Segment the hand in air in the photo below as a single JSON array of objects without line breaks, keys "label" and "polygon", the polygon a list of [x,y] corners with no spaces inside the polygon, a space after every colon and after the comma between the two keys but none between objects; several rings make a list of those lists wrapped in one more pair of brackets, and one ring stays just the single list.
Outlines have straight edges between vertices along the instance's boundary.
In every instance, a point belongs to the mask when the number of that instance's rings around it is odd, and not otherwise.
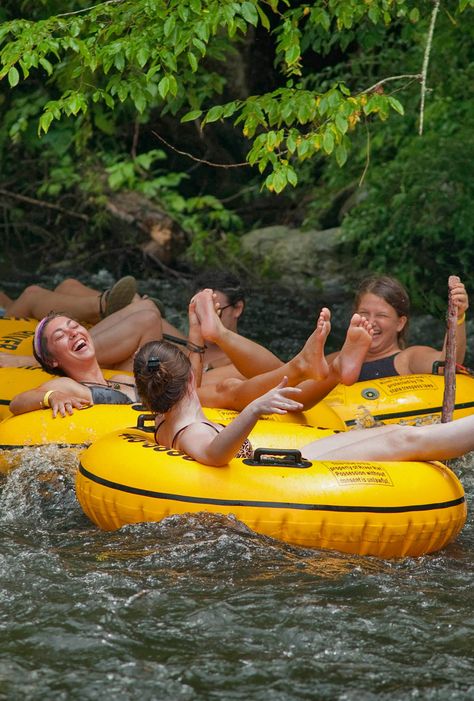
[{"label": "hand in air", "polygon": [[90,405],[89,401],[83,398],[78,397],[56,390],[49,396],[49,404],[52,410],[53,419],[59,414],[64,418],[67,414],[71,415],[74,413],[74,409],[82,409]]},{"label": "hand in air", "polygon": [[253,408],[257,410],[260,415],[273,413],[280,414],[285,414],[289,411],[301,411],[303,408],[303,404],[290,397],[297,397],[301,393],[301,389],[293,387],[288,387],[288,379],[285,375],[278,386],[268,392],[255,400],[251,404]]},{"label": "hand in air", "polygon": [[464,312],[465,313],[469,306],[469,299],[464,285],[458,276],[450,276],[449,280],[450,296],[457,309],[457,314],[460,318]]}]

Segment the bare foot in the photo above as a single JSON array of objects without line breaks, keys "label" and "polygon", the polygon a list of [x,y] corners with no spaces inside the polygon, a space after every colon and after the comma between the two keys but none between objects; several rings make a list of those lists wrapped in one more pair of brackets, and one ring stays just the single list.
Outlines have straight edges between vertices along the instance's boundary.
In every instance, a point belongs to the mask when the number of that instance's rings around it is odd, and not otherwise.
[{"label": "bare foot", "polygon": [[217,313],[213,291],[209,288],[199,291],[190,301],[195,304],[195,311],[200,323],[202,335],[205,340],[216,343],[225,329]]},{"label": "bare foot", "polygon": [[316,324],[315,330],[307,340],[303,348],[295,358],[295,362],[297,362],[303,379],[323,380],[329,375],[329,367],[324,354],[325,343],[331,329],[331,325],[330,321],[331,315],[328,308],[322,308]]},{"label": "bare foot", "polygon": [[357,381],[368,350],[371,344],[373,333],[372,324],[363,317],[356,313],[352,316],[344,344],[339,354],[333,362],[333,367],[340,376],[340,380],[343,384],[350,385]]}]

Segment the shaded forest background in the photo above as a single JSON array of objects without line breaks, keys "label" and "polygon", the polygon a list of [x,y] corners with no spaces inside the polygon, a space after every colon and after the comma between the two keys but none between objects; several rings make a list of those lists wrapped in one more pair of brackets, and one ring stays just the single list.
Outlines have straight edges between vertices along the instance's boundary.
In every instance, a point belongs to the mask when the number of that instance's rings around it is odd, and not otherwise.
[{"label": "shaded forest background", "polygon": [[420,307],[433,312],[445,304],[445,281],[452,272],[469,281],[474,261],[474,47],[474,1],[332,0],[325,2],[266,2],[114,0],[89,7],[89,2],[6,0],[0,9],[0,207],[0,262],[5,276],[21,269],[39,271],[108,268],[114,275],[172,269],[187,274],[205,265],[222,265],[241,274],[272,277],[272,270],[241,253],[241,236],[252,229],[279,223],[304,230],[342,228],[343,256],[353,261],[353,269],[388,272],[401,278]]}]

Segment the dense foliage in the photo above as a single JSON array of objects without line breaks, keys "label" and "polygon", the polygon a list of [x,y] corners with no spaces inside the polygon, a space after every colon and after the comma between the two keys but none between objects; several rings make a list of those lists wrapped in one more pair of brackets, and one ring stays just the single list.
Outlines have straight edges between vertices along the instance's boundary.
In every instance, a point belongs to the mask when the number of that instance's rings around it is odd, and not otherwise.
[{"label": "dense foliage", "polygon": [[[307,3],[276,0],[110,0],[91,6],[87,2],[6,0],[0,9],[0,147],[3,181],[0,188],[4,213],[4,243],[34,245],[42,252],[54,242],[54,255],[88,250],[91,243],[99,254],[108,247],[106,203],[115,191],[133,190],[163,207],[190,233],[194,258],[207,259],[224,237],[232,254],[238,230],[259,212],[258,202],[270,197],[272,211],[281,216],[281,206],[299,210],[296,221],[339,223],[333,208],[310,203],[333,200],[365,172],[363,204],[353,209],[347,223],[348,238],[362,257],[360,263],[396,271],[408,281],[454,263],[452,250],[443,253],[445,236],[455,232],[469,265],[470,184],[461,182],[460,171],[472,148],[471,113],[462,83],[472,80],[472,0],[330,0]],[[420,86],[428,75],[427,107],[420,112]],[[414,249],[432,253],[429,265],[413,256]],[[430,23],[439,10],[431,47],[428,40]],[[272,193],[283,193],[275,205],[274,195],[262,195],[261,187]],[[424,120],[424,137],[416,135],[421,116]],[[301,212],[301,199],[310,204]]]}]

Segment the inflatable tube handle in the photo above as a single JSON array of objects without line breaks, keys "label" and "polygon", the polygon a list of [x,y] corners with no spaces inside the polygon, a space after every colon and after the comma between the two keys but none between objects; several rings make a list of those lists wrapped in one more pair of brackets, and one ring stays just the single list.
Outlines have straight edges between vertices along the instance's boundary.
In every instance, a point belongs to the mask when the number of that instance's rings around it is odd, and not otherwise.
[{"label": "inflatable tube handle", "polygon": [[244,464],[254,466],[278,466],[304,469],[311,466],[311,462],[303,459],[299,450],[293,449],[256,448],[254,452],[253,458],[246,459],[242,460]]},{"label": "inflatable tube handle", "polygon": [[[140,414],[137,418],[137,423],[136,428],[145,432],[154,433],[155,429],[155,414]],[[153,421],[153,426],[145,426],[145,421]]]}]

